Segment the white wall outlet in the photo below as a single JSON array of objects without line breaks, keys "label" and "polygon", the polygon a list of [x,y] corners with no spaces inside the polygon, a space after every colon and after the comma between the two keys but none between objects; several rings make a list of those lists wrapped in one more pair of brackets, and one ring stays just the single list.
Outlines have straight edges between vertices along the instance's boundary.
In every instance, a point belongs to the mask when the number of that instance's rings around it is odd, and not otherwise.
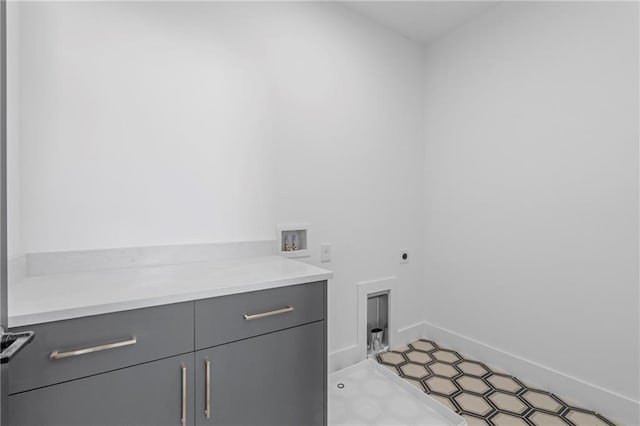
[{"label": "white wall outlet", "polygon": [[321,256],[321,262],[330,262],[331,260],[331,244],[325,243],[326,244],[321,244],[320,248]]},{"label": "white wall outlet", "polygon": [[409,252],[407,249],[403,249],[400,253],[400,263],[403,264],[409,263]]}]

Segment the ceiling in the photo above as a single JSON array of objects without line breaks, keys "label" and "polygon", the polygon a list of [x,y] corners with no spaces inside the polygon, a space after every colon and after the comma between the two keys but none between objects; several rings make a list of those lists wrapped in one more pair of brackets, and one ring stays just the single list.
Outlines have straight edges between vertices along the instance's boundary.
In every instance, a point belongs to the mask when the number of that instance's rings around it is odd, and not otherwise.
[{"label": "ceiling", "polygon": [[488,9],[496,5],[498,1],[451,1],[347,1],[341,3],[349,8],[390,29],[402,34],[410,39],[423,44],[429,43],[448,31],[457,27]]}]

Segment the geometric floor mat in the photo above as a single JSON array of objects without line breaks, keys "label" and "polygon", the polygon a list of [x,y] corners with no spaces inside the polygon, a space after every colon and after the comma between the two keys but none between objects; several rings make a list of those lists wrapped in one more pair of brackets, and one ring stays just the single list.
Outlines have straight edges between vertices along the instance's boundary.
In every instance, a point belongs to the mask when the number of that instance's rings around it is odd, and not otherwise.
[{"label": "geometric floor mat", "polygon": [[530,425],[539,426],[612,426],[615,424],[596,412],[576,406],[549,392],[527,386],[515,377],[506,374],[483,363],[466,358],[455,351],[440,346],[432,341],[422,339],[408,345],[377,355],[377,361],[438,401],[465,418],[469,426],[483,425],[510,426]]}]

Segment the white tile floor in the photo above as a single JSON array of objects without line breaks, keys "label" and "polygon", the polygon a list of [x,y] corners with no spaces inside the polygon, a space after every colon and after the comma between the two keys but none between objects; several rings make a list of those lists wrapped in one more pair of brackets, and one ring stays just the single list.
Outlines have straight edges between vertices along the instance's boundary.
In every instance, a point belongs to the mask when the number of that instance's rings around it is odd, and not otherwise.
[{"label": "white tile floor", "polygon": [[393,426],[465,426],[464,419],[436,402],[423,392],[418,390],[392,373],[372,359],[370,359],[329,375],[329,426]]}]

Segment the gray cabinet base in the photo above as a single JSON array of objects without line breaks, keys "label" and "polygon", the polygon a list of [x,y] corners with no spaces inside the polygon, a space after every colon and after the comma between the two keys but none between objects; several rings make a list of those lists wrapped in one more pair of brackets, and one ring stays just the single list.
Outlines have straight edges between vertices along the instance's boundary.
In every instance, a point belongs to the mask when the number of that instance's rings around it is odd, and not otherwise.
[{"label": "gray cabinet base", "polygon": [[192,426],[194,417],[193,397],[194,355],[190,354],[174,357],[135,366],[9,396],[9,424],[13,426],[38,426],[42,425],[79,426],[95,425],[100,426],[133,425],[164,426],[179,426],[182,409],[182,365],[187,366],[187,424]]},{"label": "gray cabinet base", "polygon": [[[180,426],[184,401],[187,414],[185,426],[265,425],[282,426],[326,426],[326,281],[215,298],[38,325],[36,342],[24,351],[10,371],[11,394],[8,399],[9,425],[16,426]],[[138,340],[135,345],[54,360],[48,358],[53,350],[70,350],[110,343],[134,337]],[[206,418],[205,360],[210,360],[211,416]],[[294,308],[285,313],[248,320],[243,316],[281,309],[286,306]],[[187,369],[184,395],[182,371],[183,364]]]}]

